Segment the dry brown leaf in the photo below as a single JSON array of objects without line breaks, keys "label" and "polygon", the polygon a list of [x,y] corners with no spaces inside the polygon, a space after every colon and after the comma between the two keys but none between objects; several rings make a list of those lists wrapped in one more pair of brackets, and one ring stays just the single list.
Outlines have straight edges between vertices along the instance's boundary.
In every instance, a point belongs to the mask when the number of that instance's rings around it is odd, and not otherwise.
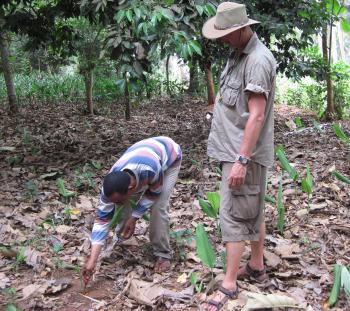
[{"label": "dry brown leaf", "polygon": [[11,282],[9,278],[7,277],[6,277],[5,273],[0,272],[0,289],[5,289],[5,288],[10,286]]},{"label": "dry brown leaf", "polygon": [[290,297],[273,294],[266,295],[262,294],[254,293],[247,293],[248,300],[242,311],[246,311],[259,309],[272,308],[303,308],[297,301]]},{"label": "dry brown leaf", "polygon": [[146,282],[138,279],[131,279],[128,291],[129,297],[137,301],[142,304],[150,306],[154,306],[160,298],[165,297],[174,300],[186,301],[190,300],[193,295],[193,288],[192,286],[180,292],[178,292],[166,289],[159,285],[155,283]]},{"label": "dry brown leaf", "polygon": [[33,248],[27,246],[24,252],[25,260],[26,264],[35,268],[38,268],[42,260],[42,254]]},{"label": "dry brown leaf", "polygon": [[34,294],[38,291],[41,286],[40,284],[30,284],[22,289],[22,298],[23,300],[26,299]]},{"label": "dry brown leaf", "polygon": [[72,228],[70,226],[64,225],[60,225],[55,228],[55,229],[57,233],[62,234],[67,234]]},{"label": "dry brown leaf", "polygon": [[275,268],[279,265],[280,265],[282,261],[280,257],[273,253],[266,250],[264,252],[264,258],[265,256],[267,266],[274,268]]}]

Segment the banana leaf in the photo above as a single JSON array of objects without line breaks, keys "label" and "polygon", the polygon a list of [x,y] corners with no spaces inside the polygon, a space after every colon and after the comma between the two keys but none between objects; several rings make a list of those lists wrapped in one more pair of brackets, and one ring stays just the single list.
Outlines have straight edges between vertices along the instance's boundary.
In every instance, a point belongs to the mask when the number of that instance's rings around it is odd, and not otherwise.
[{"label": "banana leaf", "polygon": [[298,179],[298,174],[294,167],[292,167],[285,154],[283,147],[279,147],[278,149],[277,147],[276,154],[277,158],[278,158],[282,168],[286,171],[287,171],[289,175],[294,181]]},{"label": "banana leaf", "polygon": [[216,262],[216,258],[214,250],[209,240],[206,232],[205,232],[203,224],[198,224],[196,228],[196,247],[198,256],[201,260],[203,264],[209,268],[214,268]]}]

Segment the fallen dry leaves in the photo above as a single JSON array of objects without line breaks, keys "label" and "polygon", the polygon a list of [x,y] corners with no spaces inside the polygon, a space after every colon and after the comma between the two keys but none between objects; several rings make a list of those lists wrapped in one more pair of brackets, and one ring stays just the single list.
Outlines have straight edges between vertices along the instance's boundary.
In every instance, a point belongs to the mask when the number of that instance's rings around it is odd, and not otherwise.
[{"label": "fallen dry leaves", "polygon": [[[16,288],[17,292],[16,304],[23,310],[146,310],[143,304],[157,306],[157,310],[195,310],[215,289],[222,279],[223,266],[218,255],[218,264],[213,273],[203,268],[196,253],[193,235],[197,223],[204,223],[218,254],[223,250],[214,222],[205,217],[199,207],[198,200],[205,192],[218,190],[219,180],[216,163],[206,158],[206,143],[209,127],[201,109],[205,104],[199,100],[187,99],[182,103],[173,104],[167,100],[157,100],[156,107],[151,103],[143,105],[136,111],[132,121],[125,123],[120,107],[110,107],[111,111],[99,116],[85,116],[80,113],[78,105],[63,104],[55,106],[32,105],[22,109],[22,114],[11,120],[1,110],[0,117],[0,258],[0,289]],[[337,261],[347,265],[350,260],[350,229],[349,224],[350,202],[350,188],[333,178],[330,172],[336,169],[349,176],[350,170],[345,147],[336,140],[330,124],[322,124],[319,132],[311,126],[313,116],[297,111],[290,112],[285,106],[276,109],[276,144],[283,144],[289,160],[304,177],[306,165],[310,165],[314,181],[314,192],[309,202],[296,184],[285,175],[283,181],[283,198],[286,211],[286,229],[283,238],[276,229],[277,211],[273,204],[268,203],[266,209],[267,233],[265,259],[271,281],[265,288],[248,282],[239,282],[241,293],[238,300],[230,302],[228,309],[235,307],[239,310],[256,299],[270,295],[293,298],[295,304],[313,310],[320,310],[330,291],[332,283],[332,267]],[[172,272],[161,275],[153,274],[153,259],[148,237],[148,225],[146,221],[139,222],[134,239],[108,248],[86,293],[82,293],[79,270],[89,252],[89,236],[94,217],[101,179],[121,153],[131,144],[143,138],[157,135],[168,135],[183,146],[184,158],[180,179],[172,196],[171,217],[171,231],[174,259]],[[268,195],[276,197],[281,170],[276,164],[270,172]],[[74,190],[78,194],[67,203],[60,197],[56,183],[58,177],[62,178],[68,190]],[[199,280],[204,282],[205,292],[193,293],[189,276],[195,271]],[[306,125],[305,130],[296,130],[292,121],[298,114]],[[10,301],[10,295],[1,290],[0,308]],[[349,306],[343,295],[337,306],[342,311]],[[24,128],[29,135],[29,142],[23,138]],[[344,122],[345,129],[349,130],[349,124]],[[243,258],[248,259],[248,248]]]}]

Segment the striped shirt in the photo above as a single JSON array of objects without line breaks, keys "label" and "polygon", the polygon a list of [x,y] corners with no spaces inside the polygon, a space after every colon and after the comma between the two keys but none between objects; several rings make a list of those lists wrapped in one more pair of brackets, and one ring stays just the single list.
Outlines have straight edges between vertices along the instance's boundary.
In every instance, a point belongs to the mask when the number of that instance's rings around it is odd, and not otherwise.
[{"label": "striped shirt", "polygon": [[[171,139],[163,136],[146,139],[138,142],[131,146],[112,167],[110,172],[114,172],[128,170],[134,174],[136,181],[135,193],[144,193],[133,211],[132,216],[138,218],[142,217],[146,213],[159,197],[162,191],[164,173],[168,168],[180,165],[182,157],[182,152],[180,146]],[[109,223],[114,214],[115,208],[115,203],[109,203],[102,190],[100,197],[96,220],[93,227],[91,239],[92,244],[103,244],[108,235],[108,229]]]}]

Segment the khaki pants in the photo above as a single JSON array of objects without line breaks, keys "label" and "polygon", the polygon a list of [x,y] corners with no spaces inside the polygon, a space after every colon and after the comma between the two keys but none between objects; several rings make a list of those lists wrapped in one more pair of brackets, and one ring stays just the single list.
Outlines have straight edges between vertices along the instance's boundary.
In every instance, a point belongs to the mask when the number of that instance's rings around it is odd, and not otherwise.
[{"label": "khaki pants", "polygon": [[224,162],[222,168],[222,180],[220,194],[221,194],[220,211],[220,224],[222,236],[224,242],[254,241],[259,241],[259,233],[260,227],[264,220],[264,201],[266,189],[267,168],[255,162],[250,162],[247,168],[247,172],[244,185],[234,189],[230,189],[227,182],[227,179],[234,163]]},{"label": "khaki pants", "polygon": [[[172,167],[164,172],[163,187],[160,197],[151,208],[150,213],[150,223],[149,236],[153,249],[154,256],[171,259],[170,237],[169,233],[170,229],[170,220],[169,205],[170,197],[178,177],[180,166]],[[115,232],[118,234],[122,229],[125,223],[132,215],[132,208],[130,203],[124,206],[123,211],[122,219],[120,223],[116,228]],[[134,196],[132,199],[136,201],[140,200],[140,194]]]}]

